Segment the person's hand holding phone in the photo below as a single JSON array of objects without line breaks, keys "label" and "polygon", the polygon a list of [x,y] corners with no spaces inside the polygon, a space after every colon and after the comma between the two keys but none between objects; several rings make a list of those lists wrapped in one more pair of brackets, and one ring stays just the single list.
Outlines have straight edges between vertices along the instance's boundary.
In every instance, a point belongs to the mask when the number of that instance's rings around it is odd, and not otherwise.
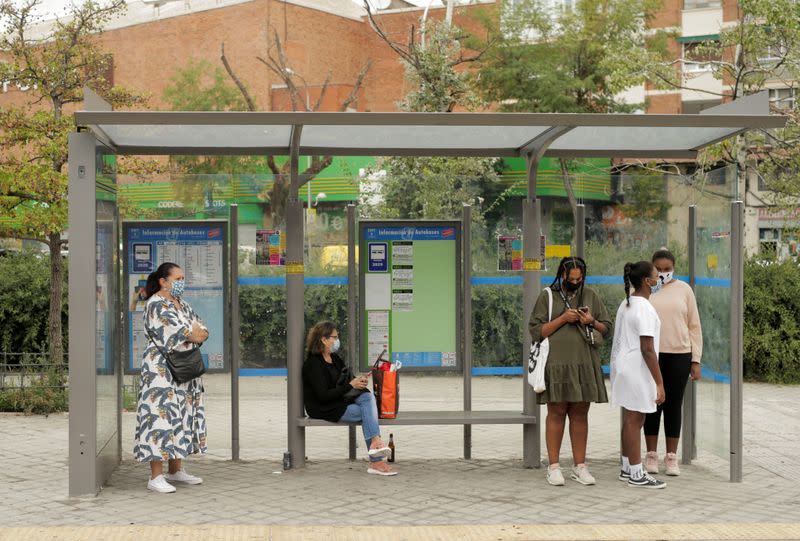
[{"label": "person's hand holding phone", "polygon": [[585,325],[591,325],[595,320],[591,312],[589,307],[580,307],[578,310],[578,315],[581,323]]},{"label": "person's hand holding phone", "polygon": [[574,309],[567,309],[561,316],[566,323],[575,323],[580,321],[580,316],[578,311]]},{"label": "person's hand holding phone", "polygon": [[363,390],[367,388],[367,382],[368,384],[367,378],[362,375],[358,375],[360,376],[353,378],[350,382],[350,384],[354,389]]}]

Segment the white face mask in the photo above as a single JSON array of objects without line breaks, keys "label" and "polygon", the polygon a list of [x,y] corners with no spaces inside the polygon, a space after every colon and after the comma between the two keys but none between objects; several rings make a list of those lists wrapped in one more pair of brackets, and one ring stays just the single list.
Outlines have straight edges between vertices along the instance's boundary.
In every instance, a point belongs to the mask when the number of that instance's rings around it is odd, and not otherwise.
[{"label": "white face mask", "polygon": [[658,279],[655,285],[650,285],[651,295],[657,293],[663,286],[663,285],[660,279]]},{"label": "white face mask", "polygon": [[663,286],[669,283],[673,280],[674,272],[675,271],[669,271],[671,272],[667,272],[659,273],[659,280],[662,286]]}]

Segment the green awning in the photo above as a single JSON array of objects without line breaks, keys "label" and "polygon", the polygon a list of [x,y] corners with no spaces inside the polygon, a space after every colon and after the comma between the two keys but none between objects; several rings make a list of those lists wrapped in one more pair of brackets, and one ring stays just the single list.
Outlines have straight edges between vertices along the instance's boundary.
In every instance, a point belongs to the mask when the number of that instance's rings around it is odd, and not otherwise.
[{"label": "green awning", "polygon": [[716,41],[720,39],[720,34],[707,34],[709,35],[689,36],[681,36],[676,38],[677,42],[682,43],[694,43],[710,41]]}]

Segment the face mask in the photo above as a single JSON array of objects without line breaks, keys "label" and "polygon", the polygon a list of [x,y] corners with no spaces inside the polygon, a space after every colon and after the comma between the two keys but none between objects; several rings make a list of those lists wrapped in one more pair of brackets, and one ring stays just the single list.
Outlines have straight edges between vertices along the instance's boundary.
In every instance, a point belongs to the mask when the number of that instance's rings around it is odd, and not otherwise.
[{"label": "face mask", "polygon": [[172,282],[170,290],[171,295],[175,297],[182,297],[185,290],[185,280],[176,280]]},{"label": "face mask", "polygon": [[564,281],[563,283],[565,288],[568,292],[574,292],[578,290],[580,288],[581,284],[580,282],[576,284],[568,281]]},{"label": "face mask", "polygon": [[667,284],[671,282],[673,279],[674,271],[669,271],[671,272],[659,273],[659,277],[660,283],[662,286]]},{"label": "face mask", "polygon": [[653,285],[647,284],[649,285],[651,290],[651,294],[655,294],[656,293],[662,288],[662,284],[660,280],[657,280],[655,285]]},{"label": "face mask", "polygon": [[336,338],[332,346],[331,347],[331,351],[332,353],[336,353],[340,348],[340,342],[339,338]]}]

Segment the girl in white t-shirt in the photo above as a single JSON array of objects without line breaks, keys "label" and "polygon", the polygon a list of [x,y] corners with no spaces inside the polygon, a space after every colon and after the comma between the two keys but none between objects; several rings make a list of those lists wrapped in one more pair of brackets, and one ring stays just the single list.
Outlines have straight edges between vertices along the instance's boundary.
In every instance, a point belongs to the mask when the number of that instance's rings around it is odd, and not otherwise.
[{"label": "girl in white t-shirt", "polygon": [[626,300],[621,303],[616,316],[614,337],[611,355],[611,405],[623,407],[622,452],[622,470],[618,479],[628,482],[630,486],[663,489],[667,484],[655,479],[643,470],[641,458],[641,433],[645,418],[645,414],[656,411],[657,405],[664,401],[664,387],[658,361],[660,322],[658,315],[649,301],[651,290],[659,281],[655,267],[647,260],[636,263],[626,263],[624,271]]}]

